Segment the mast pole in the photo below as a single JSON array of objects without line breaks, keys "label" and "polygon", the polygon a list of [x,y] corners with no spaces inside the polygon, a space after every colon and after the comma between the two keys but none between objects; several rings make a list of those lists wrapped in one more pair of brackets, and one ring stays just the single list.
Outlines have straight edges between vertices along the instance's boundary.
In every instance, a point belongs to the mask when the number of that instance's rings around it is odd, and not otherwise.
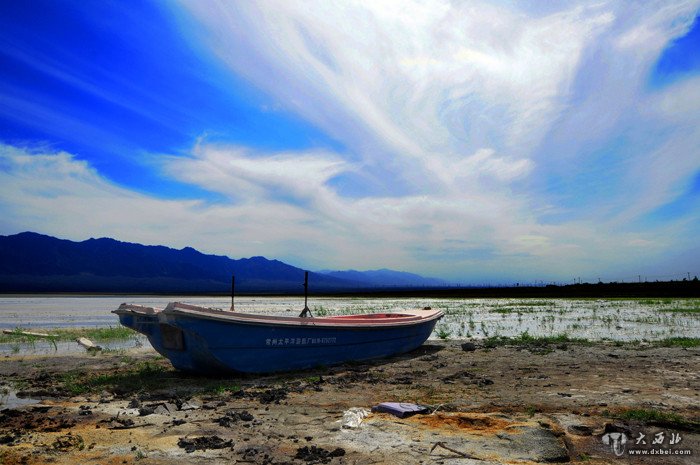
[{"label": "mast pole", "polygon": [[235,311],[234,308],[234,302],[235,282],[235,275],[232,274],[231,283],[231,305],[230,309],[231,311]]},{"label": "mast pole", "polygon": [[306,317],[308,316],[313,317],[307,303],[308,303],[308,271],[305,271],[304,284],[303,283],[304,288],[304,292],[305,302],[304,308],[300,314],[299,317]]}]

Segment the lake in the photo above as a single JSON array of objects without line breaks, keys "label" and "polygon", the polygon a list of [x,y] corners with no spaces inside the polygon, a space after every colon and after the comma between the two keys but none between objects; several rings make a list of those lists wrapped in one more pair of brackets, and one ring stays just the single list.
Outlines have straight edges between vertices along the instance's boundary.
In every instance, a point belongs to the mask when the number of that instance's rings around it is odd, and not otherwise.
[{"label": "lake", "polygon": [[[700,337],[700,299],[481,299],[351,298],[309,297],[309,306],[316,316],[398,310],[427,307],[440,308],[446,315],[438,324],[431,338],[465,339],[498,336],[518,336],[526,333],[532,336],[553,336],[565,334],[572,338],[583,338],[592,340],[635,341],[665,339],[671,337]],[[123,296],[48,296],[6,295],[0,297],[0,329],[47,329],[63,327],[117,326],[118,318],[110,312],[124,302],[161,307],[172,301],[180,301],[202,306],[226,309],[230,307],[230,297]],[[267,297],[244,296],[236,298],[236,311],[276,315],[297,315],[303,307],[303,297]],[[135,338],[132,344],[144,343],[141,339]],[[8,347],[0,347],[0,353],[9,351]]]}]

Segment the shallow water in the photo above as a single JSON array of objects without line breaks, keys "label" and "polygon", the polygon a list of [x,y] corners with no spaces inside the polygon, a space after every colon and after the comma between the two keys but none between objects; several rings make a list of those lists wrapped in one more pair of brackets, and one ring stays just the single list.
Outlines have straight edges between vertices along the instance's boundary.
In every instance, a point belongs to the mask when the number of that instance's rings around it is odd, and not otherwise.
[{"label": "shallow water", "polygon": [[[427,307],[440,308],[446,315],[438,324],[431,338],[448,337],[453,339],[497,336],[518,336],[526,333],[532,336],[553,336],[566,334],[570,337],[594,340],[610,339],[615,341],[656,340],[672,337],[700,337],[700,299],[418,299],[414,298],[385,299],[311,297],[308,304],[315,316],[400,310]],[[230,308],[230,297],[198,297],[142,296],[129,296],[0,296],[0,329],[49,329],[59,327],[75,327],[118,326],[118,318],[110,312],[125,302],[164,308],[170,301],[179,301],[207,307]],[[236,311],[272,315],[297,315],[303,307],[303,297],[236,297]],[[0,353],[47,353],[55,350],[51,343],[38,341],[30,345],[0,344]],[[127,341],[99,344],[111,349],[128,348],[143,343],[145,338],[135,338]],[[76,343],[58,343],[58,350],[82,350]]]},{"label": "shallow water", "polygon": [[[20,354],[23,355],[43,355],[57,353],[65,354],[70,353],[85,353],[86,349],[74,341],[62,341],[54,343],[43,339],[38,339],[32,342],[10,342],[0,343],[0,355]],[[104,350],[124,350],[137,348],[149,345],[148,340],[145,336],[135,333],[133,337],[126,339],[100,342],[95,343]]]},{"label": "shallow water", "polygon": [[17,390],[9,386],[0,386],[0,410],[7,408],[13,409],[21,406],[28,405],[38,404],[42,400],[26,397],[17,397]]}]

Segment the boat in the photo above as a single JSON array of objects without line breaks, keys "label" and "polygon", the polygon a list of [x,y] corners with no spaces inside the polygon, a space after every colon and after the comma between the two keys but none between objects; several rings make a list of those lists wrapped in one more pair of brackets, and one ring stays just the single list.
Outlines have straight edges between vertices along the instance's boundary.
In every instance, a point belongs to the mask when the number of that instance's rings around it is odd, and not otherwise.
[{"label": "boat", "polygon": [[299,370],[388,357],[411,351],[422,345],[432,332],[437,322],[443,315],[442,311],[428,308],[396,313],[378,313],[313,317],[306,306],[298,317],[259,315],[172,302],[163,309],[125,303],[112,312],[118,315],[121,324],[146,335],[154,349],[167,358],[177,370],[207,374],[220,374],[228,372],[253,373],[266,373]]}]

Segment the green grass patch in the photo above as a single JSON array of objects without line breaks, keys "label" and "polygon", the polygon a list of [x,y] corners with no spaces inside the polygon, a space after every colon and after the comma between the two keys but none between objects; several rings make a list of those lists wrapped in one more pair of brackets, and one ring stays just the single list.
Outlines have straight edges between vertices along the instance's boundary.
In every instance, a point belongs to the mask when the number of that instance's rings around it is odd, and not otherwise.
[{"label": "green grass patch", "polygon": [[91,375],[81,371],[73,371],[65,373],[58,379],[66,391],[73,395],[97,392],[107,389],[115,389],[125,392],[135,392],[140,390],[155,389],[163,387],[164,381],[164,374],[169,370],[161,364],[151,361],[144,361],[136,364],[127,371],[104,374]]},{"label": "green grass patch", "polygon": [[682,347],[687,348],[700,347],[700,338],[678,337],[673,337],[654,342],[654,344],[663,347]]},{"label": "green grass patch", "polygon": [[675,413],[651,409],[632,409],[616,414],[617,418],[645,423],[648,423],[664,427],[675,428],[693,431],[700,431],[700,422],[687,419]]},{"label": "green grass patch", "polygon": [[239,391],[242,389],[240,385],[234,384],[235,385],[222,384],[224,385],[220,384],[218,385],[213,387],[212,391],[218,394],[224,394],[228,392],[234,393]]},{"label": "green grass patch", "polygon": [[437,337],[443,340],[449,339],[451,335],[451,331],[446,327],[440,327],[435,330]]},{"label": "green grass patch", "polygon": [[525,412],[529,417],[533,417],[538,411],[538,408],[532,405],[525,407]]},{"label": "green grass patch", "polygon": [[532,347],[542,347],[550,345],[571,343],[576,344],[588,344],[592,343],[588,339],[572,338],[566,334],[563,334],[551,336],[532,336],[526,331],[520,335],[515,337],[495,336],[487,338],[484,343],[485,347],[490,348],[494,348],[499,346],[512,345],[516,345]]},{"label": "green grass patch", "polygon": [[174,370],[163,358],[143,361],[134,361],[127,367],[104,373],[92,374],[82,370],[76,370],[62,374],[59,378],[59,384],[65,392],[73,396],[99,393],[105,391],[124,396],[139,392],[149,392],[165,390],[169,392],[177,392],[183,395],[210,394],[222,395],[239,392],[243,388],[232,380],[217,378],[206,378],[188,375]]}]

